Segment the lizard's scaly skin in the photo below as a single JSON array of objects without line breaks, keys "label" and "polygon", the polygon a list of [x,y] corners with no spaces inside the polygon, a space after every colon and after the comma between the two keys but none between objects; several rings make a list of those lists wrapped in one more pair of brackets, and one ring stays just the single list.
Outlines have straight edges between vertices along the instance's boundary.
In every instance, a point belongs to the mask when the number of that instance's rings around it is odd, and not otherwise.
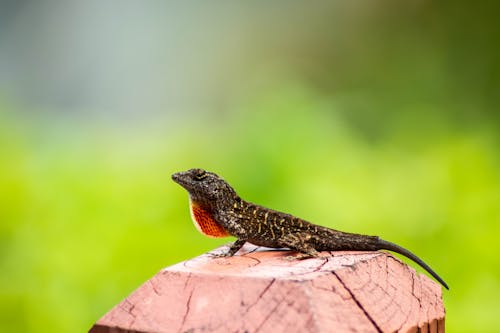
[{"label": "lizard's scaly skin", "polygon": [[317,225],[291,215],[263,207],[246,201],[240,198],[232,187],[224,180],[214,173],[208,172],[202,169],[190,169],[190,170],[173,174],[172,179],[188,191],[190,198],[190,205],[192,218],[195,225],[200,232],[210,237],[223,237],[231,235],[239,239],[232,245],[226,255],[232,256],[247,242],[260,246],[276,248],[288,248],[301,252],[300,258],[318,256],[320,251],[333,251],[340,250],[363,251],[389,250],[403,255],[417,263],[448,289],[447,285],[425,262],[409,251],[393,243],[381,239],[377,236],[372,236],[343,232]]}]

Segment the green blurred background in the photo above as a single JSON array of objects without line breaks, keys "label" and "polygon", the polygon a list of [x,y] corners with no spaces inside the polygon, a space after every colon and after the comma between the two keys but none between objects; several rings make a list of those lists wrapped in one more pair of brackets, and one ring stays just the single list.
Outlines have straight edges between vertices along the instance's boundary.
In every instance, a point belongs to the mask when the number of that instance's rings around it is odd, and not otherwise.
[{"label": "green blurred background", "polygon": [[444,294],[449,332],[496,332],[500,326],[500,268],[498,236],[500,232],[499,69],[500,33],[497,2],[423,1],[237,2],[147,2],[94,0],[82,2],[50,1],[2,1],[0,7],[0,332],[84,332],[103,314],[161,268],[213,249],[230,239],[210,240],[197,232],[190,221],[186,192],[170,180],[171,173],[198,166],[219,173],[229,181],[244,198],[340,230],[378,235],[409,248],[427,261],[451,286]]}]

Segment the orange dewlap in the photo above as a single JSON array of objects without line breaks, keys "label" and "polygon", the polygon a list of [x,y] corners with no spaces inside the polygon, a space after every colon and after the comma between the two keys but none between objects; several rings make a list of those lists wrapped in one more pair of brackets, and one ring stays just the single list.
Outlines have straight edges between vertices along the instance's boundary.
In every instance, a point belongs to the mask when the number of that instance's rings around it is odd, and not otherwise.
[{"label": "orange dewlap", "polygon": [[197,229],[203,234],[209,237],[218,238],[230,236],[228,232],[214,220],[210,212],[191,201],[190,202],[190,210],[192,219]]}]

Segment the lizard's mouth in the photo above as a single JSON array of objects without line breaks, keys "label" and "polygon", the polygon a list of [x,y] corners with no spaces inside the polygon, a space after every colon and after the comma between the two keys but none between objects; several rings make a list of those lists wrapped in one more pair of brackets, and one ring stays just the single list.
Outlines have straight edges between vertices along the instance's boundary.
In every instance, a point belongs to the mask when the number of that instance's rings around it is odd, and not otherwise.
[{"label": "lizard's mouth", "polygon": [[183,187],[186,188],[187,181],[186,183],[185,177],[182,172],[177,172],[179,173],[173,173],[171,177],[173,181],[177,183]]},{"label": "lizard's mouth", "polygon": [[181,186],[191,195],[195,192],[195,188],[193,186],[193,181],[191,180],[191,176],[185,172],[178,172],[173,174],[172,173],[171,179],[175,182]]},{"label": "lizard's mouth", "polygon": [[173,173],[171,177],[172,179],[172,180],[178,183],[178,182],[180,178],[180,173],[174,173],[174,175]]}]

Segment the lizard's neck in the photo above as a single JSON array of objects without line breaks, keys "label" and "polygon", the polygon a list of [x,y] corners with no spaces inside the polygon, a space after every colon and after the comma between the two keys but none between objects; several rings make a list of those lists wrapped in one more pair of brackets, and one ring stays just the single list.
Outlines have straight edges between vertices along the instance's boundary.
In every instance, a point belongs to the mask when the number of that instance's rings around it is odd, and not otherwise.
[{"label": "lizard's neck", "polygon": [[218,223],[216,221],[213,215],[212,209],[201,203],[190,198],[190,211],[192,220],[194,224],[198,231],[205,235],[209,237],[216,238],[220,238],[230,236],[230,234]]}]

